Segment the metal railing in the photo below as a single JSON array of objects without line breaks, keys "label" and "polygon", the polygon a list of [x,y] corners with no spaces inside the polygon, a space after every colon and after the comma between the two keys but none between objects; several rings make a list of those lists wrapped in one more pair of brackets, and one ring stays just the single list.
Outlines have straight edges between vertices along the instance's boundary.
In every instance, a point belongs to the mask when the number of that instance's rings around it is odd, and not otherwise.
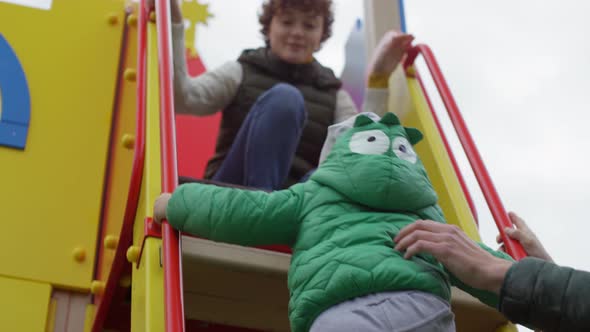
[{"label": "metal railing", "polygon": [[[155,5],[158,54],[158,61],[160,105],[160,140],[161,148],[162,192],[172,193],[176,189],[178,182],[176,150],[176,141],[174,115],[173,88],[173,71],[171,33],[170,4],[168,0],[156,0]],[[185,330],[181,259],[180,238],[179,232],[173,229],[165,220],[162,224],[163,265],[164,271],[165,319],[165,328],[167,332],[180,332]]]}]

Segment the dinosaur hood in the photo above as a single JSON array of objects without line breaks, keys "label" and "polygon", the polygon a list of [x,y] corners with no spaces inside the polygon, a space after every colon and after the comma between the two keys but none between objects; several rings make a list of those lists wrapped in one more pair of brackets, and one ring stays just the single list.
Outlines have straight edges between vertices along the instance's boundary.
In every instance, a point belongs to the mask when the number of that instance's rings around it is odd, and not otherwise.
[{"label": "dinosaur hood", "polygon": [[312,175],[311,179],[335,190],[354,202],[379,210],[394,211],[414,211],[437,204],[437,197],[422,163],[411,146],[422,140],[422,134],[416,128],[406,128],[401,125],[399,119],[392,113],[387,113],[382,119],[377,122],[365,115],[358,115],[353,127],[341,135],[336,141],[332,150],[316,172]]}]

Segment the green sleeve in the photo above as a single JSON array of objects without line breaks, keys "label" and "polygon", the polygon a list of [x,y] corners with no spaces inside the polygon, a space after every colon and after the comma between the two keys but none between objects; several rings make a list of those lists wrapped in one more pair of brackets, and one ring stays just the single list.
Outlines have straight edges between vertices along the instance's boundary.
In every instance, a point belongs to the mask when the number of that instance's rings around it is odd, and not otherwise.
[{"label": "green sleeve", "polygon": [[[450,271],[446,270],[450,277],[451,284],[459,288],[475,297],[487,305],[494,308],[498,308],[499,296],[491,292],[478,289],[472,287],[467,285],[460,280],[454,275]],[[512,261],[514,261],[509,255],[503,252],[499,251],[495,251],[484,244],[478,242],[477,244],[482,248],[494,256],[500,258]]]},{"label": "green sleeve", "polygon": [[296,238],[299,226],[298,213],[302,196],[297,189],[302,189],[303,184],[291,187],[290,189],[269,193],[262,191],[247,190],[195,183],[179,186],[174,192],[168,204],[166,213],[168,221],[174,228],[187,233],[216,241],[251,246],[278,244],[292,245]]}]

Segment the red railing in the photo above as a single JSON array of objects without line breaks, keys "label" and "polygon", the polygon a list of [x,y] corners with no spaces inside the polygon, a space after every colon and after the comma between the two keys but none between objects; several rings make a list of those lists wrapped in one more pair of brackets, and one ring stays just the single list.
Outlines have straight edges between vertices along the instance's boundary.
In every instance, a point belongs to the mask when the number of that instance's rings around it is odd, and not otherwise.
[{"label": "red railing", "polygon": [[[168,0],[158,0],[155,2],[157,35],[160,106],[160,130],[162,181],[162,192],[170,193],[174,191],[178,183],[176,152],[172,74],[173,76],[170,17],[170,5]],[[180,332],[184,330],[183,287],[182,283],[179,233],[170,226],[167,221],[163,221],[162,229],[165,307],[165,331],[170,332]]]},{"label": "red railing", "polygon": [[122,226],[116,251],[113,261],[111,269],[100,304],[97,308],[95,319],[93,323],[92,330],[94,332],[102,331],[104,323],[113,300],[114,295],[125,266],[128,262],[126,256],[127,247],[132,243],[133,227],[136,215],[141,189],[144,168],[145,154],[145,127],[146,105],[146,52],[147,38],[146,34],[147,20],[147,13],[142,0],[138,16],[138,36],[136,89],[137,93],[136,128],[135,135],[134,154],[127,201],[124,214]]},{"label": "red railing", "polygon": [[[507,253],[517,260],[521,259],[526,256],[526,253],[520,244],[508,237],[505,233],[504,228],[513,226],[507,214],[480,155],[463,119],[456,103],[432,52],[428,46],[420,44],[410,49],[404,62],[404,66],[406,69],[413,65],[418,55],[422,55],[428,68],[451,120],[460,141],[491,212],[503,240]],[[432,114],[434,115],[434,109],[431,108]]]}]

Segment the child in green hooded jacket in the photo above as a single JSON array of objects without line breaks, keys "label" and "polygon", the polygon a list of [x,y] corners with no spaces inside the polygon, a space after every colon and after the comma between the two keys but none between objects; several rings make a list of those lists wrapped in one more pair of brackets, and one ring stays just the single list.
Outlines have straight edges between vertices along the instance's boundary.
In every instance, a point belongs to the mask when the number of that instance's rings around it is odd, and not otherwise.
[{"label": "child in green hooded jacket", "polygon": [[[294,185],[287,189],[273,192],[253,191],[195,183],[182,185],[170,196],[164,196],[159,204],[165,207],[167,220],[176,229],[213,240],[248,246],[279,244],[289,245],[293,251],[288,279],[290,293],[289,314],[292,331],[455,331],[454,317],[450,308],[451,285],[457,285],[489,305],[496,306],[497,295],[468,287],[460,282],[430,255],[419,254],[406,261],[401,252],[395,250],[394,238],[401,228],[422,218],[446,223],[423,165],[412,147],[423,138],[417,129],[403,127],[394,113],[388,113],[381,119],[373,115],[360,114],[355,118],[353,127],[339,134],[329,153],[308,181]],[[481,244],[483,248],[496,256],[509,259],[506,254],[494,251]]]}]

